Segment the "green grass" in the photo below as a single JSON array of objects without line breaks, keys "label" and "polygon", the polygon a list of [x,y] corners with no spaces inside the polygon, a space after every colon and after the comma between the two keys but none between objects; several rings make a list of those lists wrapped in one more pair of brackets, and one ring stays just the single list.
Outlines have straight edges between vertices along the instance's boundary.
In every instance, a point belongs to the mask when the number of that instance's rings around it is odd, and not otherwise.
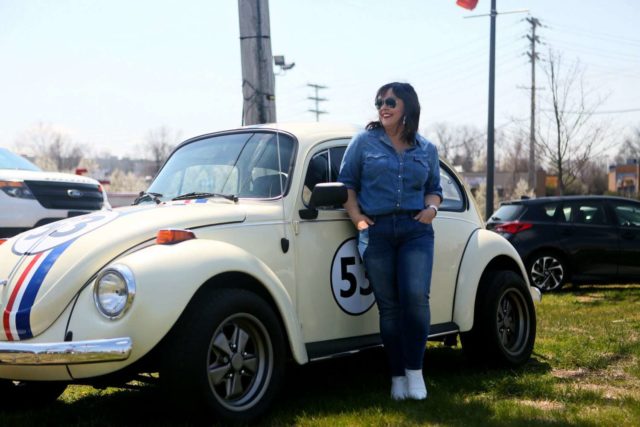
[{"label": "green grass", "polygon": [[[449,348],[430,343],[425,360],[425,375],[430,397],[425,401],[394,402],[389,397],[389,380],[384,353],[375,350],[352,356],[289,369],[284,391],[262,424],[269,426],[413,426],[422,425],[455,426],[603,426],[640,426],[640,285],[617,285],[613,286],[585,286],[555,294],[547,294],[537,306],[538,334],[532,359],[523,367],[515,370],[479,368],[465,359],[459,347]],[[102,390],[81,386],[71,386],[55,404],[36,410],[17,410],[0,412],[0,426],[61,425],[96,426],[146,425],[193,425],[187,416],[164,401],[157,387],[143,386],[137,390],[107,388]]]}]

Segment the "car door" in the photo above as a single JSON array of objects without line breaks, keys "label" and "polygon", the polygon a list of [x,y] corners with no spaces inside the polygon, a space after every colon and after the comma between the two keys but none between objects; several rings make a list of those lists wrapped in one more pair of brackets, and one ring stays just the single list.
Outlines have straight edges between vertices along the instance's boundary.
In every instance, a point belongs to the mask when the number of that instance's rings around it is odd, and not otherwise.
[{"label": "car door", "polygon": [[617,227],[619,238],[619,249],[620,251],[618,259],[619,263],[618,272],[619,277],[624,281],[640,279],[640,203],[632,201],[618,200],[611,200],[609,203],[612,209]]},{"label": "car door", "polygon": [[[377,307],[357,246],[356,231],[342,206],[331,209],[320,209],[316,219],[308,220],[299,217],[294,225],[297,240],[296,271],[298,287],[297,298],[298,314],[303,325],[303,331],[310,355],[328,352],[327,347],[340,348],[344,343],[344,338],[358,337],[362,345],[379,341],[379,324]],[[445,199],[433,227],[436,235],[434,266],[430,293],[432,333],[451,327],[456,280],[461,259],[468,237],[477,225],[466,218],[468,203],[461,183],[445,168],[441,168],[441,182]],[[300,197],[299,208],[304,208],[309,199],[310,190],[322,176],[333,181],[337,179],[340,162],[348,141],[331,141],[317,147],[309,156],[305,164],[305,187]]]},{"label": "car door", "polygon": [[604,201],[595,199],[577,199],[579,200],[565,202],[564,211],[569,213],[569,222],[560,228],[564,250],[568,257],[572,277],[582,281],[609,281],[617,276],[618,250],[618,231],[610,215],[605,209]]},{"label": "car door", "polygon": [[[342,206],[320,209],[316,219],[303,219],[298,211],[307,207],[312,189],[318,183],[336,181],[341,160],[349,140],[340,139],[324,142],[316,146],[308,155],[303,166],[304,187],[298,196],[297,210],[294,214],[294,231],[296,235],[296,257],[297,309],[310,358],[338,352],[343,344],[345,350],[366,345],[368,340],[378,344],[378,317],[372,290],[366,278],[356,243],[356,231]],[[343,338],[363,337],[363,344],[359,345]]]}]

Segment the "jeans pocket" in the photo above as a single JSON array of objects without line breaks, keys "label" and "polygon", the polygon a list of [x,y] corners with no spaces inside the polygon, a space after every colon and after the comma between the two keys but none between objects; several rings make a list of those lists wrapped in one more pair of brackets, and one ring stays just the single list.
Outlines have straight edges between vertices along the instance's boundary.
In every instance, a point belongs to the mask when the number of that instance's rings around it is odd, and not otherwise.
[{"label": "jeans pocket", "polygon": [[358,251],[360,255],[362,262],[364,259],[364,255],[368,246],[369,242],[369,228],[359,231],[358,238]]}]

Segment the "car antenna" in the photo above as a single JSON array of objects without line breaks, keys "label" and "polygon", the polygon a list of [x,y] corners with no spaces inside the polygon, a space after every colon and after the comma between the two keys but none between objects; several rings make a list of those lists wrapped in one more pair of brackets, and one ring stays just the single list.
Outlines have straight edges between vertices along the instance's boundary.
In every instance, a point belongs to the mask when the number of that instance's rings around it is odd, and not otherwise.
[{"label": "car antenna", "polygon": [[276,121],[276,144],[277,148],[278,168],[278,181],[280,188],[280,195],[282,211],[282,217],[283,231],[284,237],[281,238],[281,248],[283,253],[287,253],[289,249],[289,240],[287,237],[287,230],[285,208],[284,193],[284,189],[282,176],[283,172],[282,171],[281,156],[279,140],[279,133],[278,124]]}]

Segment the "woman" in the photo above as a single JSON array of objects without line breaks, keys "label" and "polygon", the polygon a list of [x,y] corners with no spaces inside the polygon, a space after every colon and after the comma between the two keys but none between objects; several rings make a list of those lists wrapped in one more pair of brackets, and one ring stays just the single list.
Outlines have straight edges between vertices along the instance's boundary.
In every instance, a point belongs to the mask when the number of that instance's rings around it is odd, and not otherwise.
[{"label": "woman", "polygon": [[420,400],[428,396],[422,373],[423,358],[430,325],[429,295],[434,251],[434,235],[432,224],[442,199],[437,148],[417,133],[419,124],[420,106],[416,92],[410,84],[397,82],[384,85],[377,92],[375,102],[379,119],[368,124],[365,131],[355,136],[350,143],[344,156],[339,179],[348,188],[348,199],[344,206],[359,233],[359,247],[379,310],[381,337],[390,361],[392,379],[391,396],[397,400],[408,398]]}]

